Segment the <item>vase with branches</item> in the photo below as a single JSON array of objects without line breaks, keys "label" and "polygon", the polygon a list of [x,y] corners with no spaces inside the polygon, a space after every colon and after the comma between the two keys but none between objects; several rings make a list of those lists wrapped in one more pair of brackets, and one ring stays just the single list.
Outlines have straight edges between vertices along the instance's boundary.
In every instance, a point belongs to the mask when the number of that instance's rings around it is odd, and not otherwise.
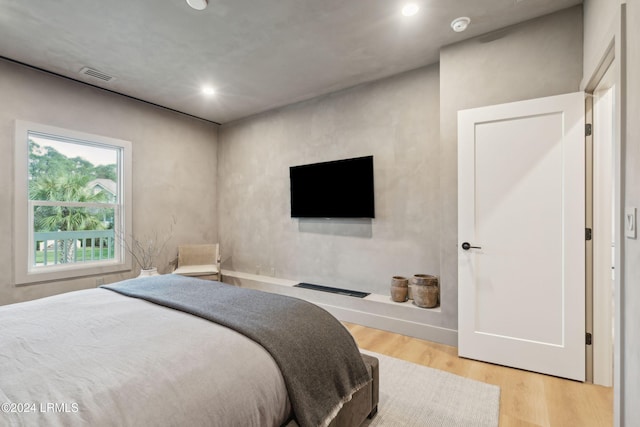
[{"label": "vase with branches", "polygon": [[147,235],[137,236],[133,234],[129,235],[129,239],[123,237],[124,247],[129,252],[135,261],[140,267],[141,271],[140,276],[158,275],[156,262],[158,257],[161,255],[172,236],[172,227],[165,233],[159,233],[155,231]]}]

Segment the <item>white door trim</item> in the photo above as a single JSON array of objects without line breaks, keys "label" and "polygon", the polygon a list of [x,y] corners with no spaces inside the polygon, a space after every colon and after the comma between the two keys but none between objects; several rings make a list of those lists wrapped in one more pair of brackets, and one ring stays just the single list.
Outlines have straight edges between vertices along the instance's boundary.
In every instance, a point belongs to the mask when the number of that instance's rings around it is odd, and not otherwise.
[{"label": "white door trim", "polygon": [[613,168],[614,130],[614,102],[615,87],[612,77],[613,69],[611,66],[594,92],[593,176],[593,337],[593,382],[598,385],[613,386],[613,286],[612,267],[614,263],[611,245],[615,243],[615,233],[613,229],[614,209],[613,195],[614,189]]}]

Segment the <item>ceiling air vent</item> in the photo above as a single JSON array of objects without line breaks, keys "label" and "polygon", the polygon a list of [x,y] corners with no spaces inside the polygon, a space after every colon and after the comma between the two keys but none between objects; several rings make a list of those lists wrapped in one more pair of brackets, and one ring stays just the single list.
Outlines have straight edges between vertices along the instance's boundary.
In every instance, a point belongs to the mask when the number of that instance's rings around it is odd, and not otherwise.
[{"label": "ceiling air vent", "polygon": [[80,70],[80,74],[88,76],[97,79],[101,80],[105,82],[109,82],[115,79],[116,78],[112,76],[92,68],[88,67],[85,67]]}]

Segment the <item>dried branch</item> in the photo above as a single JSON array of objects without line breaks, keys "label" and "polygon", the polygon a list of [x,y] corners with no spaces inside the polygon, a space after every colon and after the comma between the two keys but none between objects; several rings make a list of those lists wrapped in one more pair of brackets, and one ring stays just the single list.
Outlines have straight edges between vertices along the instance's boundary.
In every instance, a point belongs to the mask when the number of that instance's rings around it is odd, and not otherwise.
[{"label": "dried branch", "polygon": [[157,231],[154,231],[151,236],[147,236],[137,237],[132,234],[129,235],[130,239],[125,238],[123,234],[119,236],[123,243],[125,248],[132,256],[141,269],[145,270],[153,268],[157,257],[162,253],[173,234],[173,225],[175,222],[175,217],[173,222],[170,226],[168,231],[163,236],[159,236]]}]

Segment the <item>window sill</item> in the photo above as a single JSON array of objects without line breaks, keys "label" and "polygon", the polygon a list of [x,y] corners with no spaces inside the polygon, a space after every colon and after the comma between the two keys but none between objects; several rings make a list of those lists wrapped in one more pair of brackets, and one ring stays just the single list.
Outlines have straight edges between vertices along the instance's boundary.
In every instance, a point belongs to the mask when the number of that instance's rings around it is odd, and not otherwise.
[{"label": "window sill", "polygon": [[39,269],[35,271],[23,272],[16,272],[15,285],[20,286],[38,284],[47,282],[60,281],[90,276],[116,273],[120,272],[131,271],[131,262],[119,263],[107,263],[93,264],[81,267],[74,266],[70,267],[65,266],[61,267],[53,267],[49,269]]}]

